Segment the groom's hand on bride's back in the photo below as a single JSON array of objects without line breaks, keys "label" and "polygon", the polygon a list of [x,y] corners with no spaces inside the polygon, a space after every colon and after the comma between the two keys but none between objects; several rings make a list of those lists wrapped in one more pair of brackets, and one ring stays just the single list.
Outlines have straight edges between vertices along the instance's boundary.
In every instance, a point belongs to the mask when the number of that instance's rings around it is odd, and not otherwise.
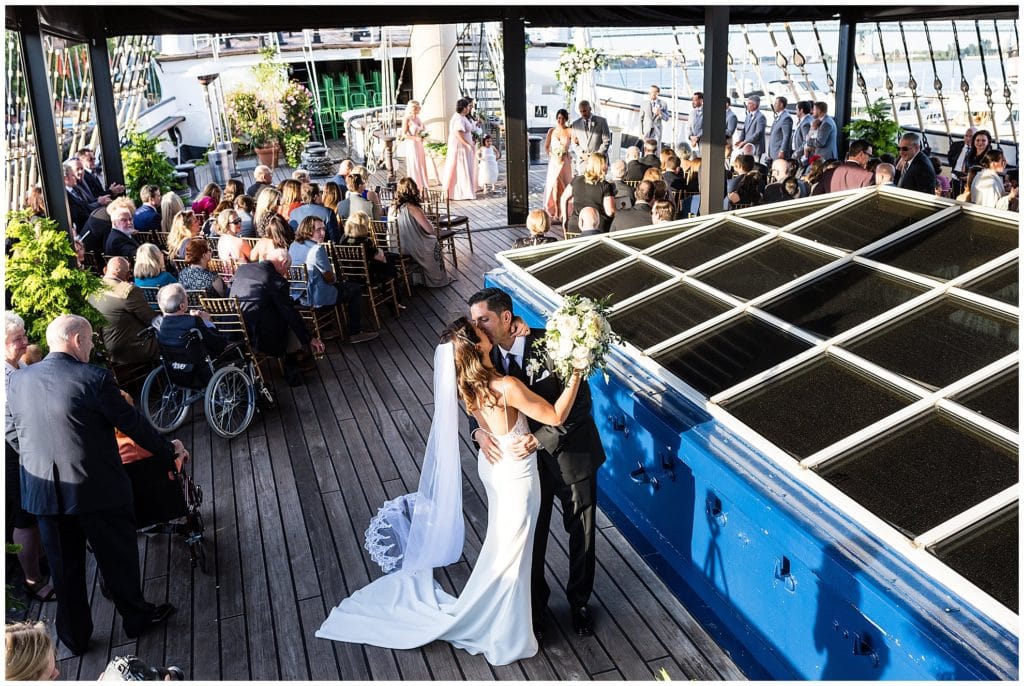
[{"label": "groom's hand on bride's back", "polygon": [[531,433],[519,437],[512,441],[510,449],[513,457],[517,460],[521,460],[527,457],[536,451],[539,445],[538,439]]}]

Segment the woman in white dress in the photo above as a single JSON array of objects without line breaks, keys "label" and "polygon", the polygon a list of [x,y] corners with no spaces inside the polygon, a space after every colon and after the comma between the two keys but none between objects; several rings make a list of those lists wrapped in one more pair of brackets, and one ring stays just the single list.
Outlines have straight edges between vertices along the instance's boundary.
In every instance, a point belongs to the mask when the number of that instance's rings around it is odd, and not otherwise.
[{"label": "woman in white dress", "polygon": [[486,491],[488,503],[487,531],[472,573],[459,597],[448,596],[434,579],[432,569],[458,560],[462,550],[461,475],[459,465],[457,397],[501,446],[507,446],[516,437],[528,432],[527,417],[552,425],[560,425],[568,415],[581,381],[575,374],[553,406],[529,390],[519,379],[496,372],[489,358],[492,345],[484,333],[463,317],[445,329],[434,359],[435,411],[418,492],[385,503],[367,531],[367,547],[386,572],[400,564],[401,569],[378,579],[341,601],[317,632],[317,637],[401,649],[418,647],[440,639],[474,654],[483,653],[490,664],[503,665],[537,654],[538,646],[532,630],[530,587],[531,556],[540,496],[535,452],[520,461],[507,454],[493,465],[482,452],[478,454],[478,472]]},{"label": "woman in white dress", "polygon": [[487,186],[490,185],[493,193],[498,176],[498,168],[497,159],[501,156],[492,144],[492,137],[489,135],[484,135],[481,141],[480,147],[477,151],[478,167],[478,180],[479,186],[483,193],[487,193]]},{"label": "woman in white dress", "polygon": [[469,111],[468,101],[463,97],[456,103],[456,113],[450,118],[446,157],[442,185],[451,200],[475,200],[476,176],[475,152],[472,137],[475,128],[470,119],[466,116]]},{"label": "woman in white dress", "polygon": [[414,180],[420,188],[428,188],[428,179],[423,137],[424,127],[419,117],[421,106],[417,100],[411,100],[408,104],[405,116],[402,122],[402,151],[406,166],[406,175]]}]

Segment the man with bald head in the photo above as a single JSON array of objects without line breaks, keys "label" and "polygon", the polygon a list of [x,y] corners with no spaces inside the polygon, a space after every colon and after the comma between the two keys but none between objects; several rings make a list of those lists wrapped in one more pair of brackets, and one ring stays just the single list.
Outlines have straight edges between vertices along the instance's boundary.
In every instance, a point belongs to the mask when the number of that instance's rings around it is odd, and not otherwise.
[{"label": "man with bald head", "polygon": [[590,235],[596,235],[601,233],[600,228],[601,220],[600,215],[596,209],[592,207],[585,207],[580,210],[578,221],[578,225],[581,235],[585,236]]},{"label": "man with bald head", "polygon": [[88,301],[106,318],[107,323],[102,330],[104,345],[112,363],[117,364],[156,363],[159,358],[159,349],[154,336],[141,341],[137,335],[150,325],[156,314],[146,300],[141,290],[132,283],[129,262],[123,257],[113,257],[107,262],[102,279],[105,289],[88,297]]},{"label": "man with bald head", "polygon": [[272,179],[273,173],[271,168],[265,165],[259,165],[253,170],[254,183],[247,188],[246,195],[255,198],[264,187],[272,187],[273,183]]},{"label": "man with bald head", "polygon": [[121,396],[110,371],[87,363],[93,344],[90,322],[77,315],[63,314],[47,327],[46,336],[50,352],[45,359],[11,375],[8,387],[6,440],[19,451],[22,505],[27,512],[37,515],[43,545],[50,563],[57,597],[56,624],[58,638],[76,655],[88,651],[93,629],[86,579],[86,545],[90,547],[110,595],[122,619],[125,634],[131,639],[168,618],[175,608],[169,604],[157,606],[145,600],[141,589],[132,488],[118,451],[114,428],[118,428],[164,463],[169,471],[176,470],[175,460],[187,461],[188,454],[179,440],[166,441],[139,412]]},{"label": "man with bald head", "polygon": [[275,357],[284,357],[284,369],[286,381],[294,387],[303,383],[298,367],[298,353],[309,345],[316,354],[324,353],[324,345],[319,339],[311,336],[291,296],[287,277],[291,261],[288,251],[281,247],[269,251],[263,261],[239,265],[232,281],[230,296],[238,299],[246,324],[251,342],[256,351]]}]

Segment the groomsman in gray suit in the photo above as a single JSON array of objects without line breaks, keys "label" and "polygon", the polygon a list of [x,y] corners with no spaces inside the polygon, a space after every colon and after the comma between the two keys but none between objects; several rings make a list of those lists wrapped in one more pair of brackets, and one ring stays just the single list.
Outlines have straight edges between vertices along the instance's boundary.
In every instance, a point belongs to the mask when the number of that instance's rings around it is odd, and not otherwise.
[{"label": "groomsman in gray suit", "polygon": [[703,93],[698,91],[693,93],[691,100],[692,109],[687,124],[687,132],[688,138],[691,148],[695,155],[700,156],[699,147],[703,132]]},{"label": "groomsman in gray suit", "polygon": [[730,158],[733,147],[733,138],[738,125],[738,117],[732,110],[732,104],[730,99],[726,97],[725,102],[726,136],[725,147],[726,158]]},{"label": "groomsman in gray suit", "polygon": [[649,91],[649,97],[640,104],[641,127],[641,139],[648,139],[652,138],[661,143],[663,126],[662,122],[667,120],[669,115],[664,103],[660,98],[660,88],[656,85],[651,85]]},{"label": "groomsman in gray suit", "polygon": [[749,143],[754,146],[754,159],[759,161],[765,152],[765,142],[766,120],[765,116],[760,110],[760,96],[753,95],[746,99],[747,114],[745,119],[743,131],[743,139],[739,142],[740,147]]},{"label": "groomsman in gray suit", "polygon": [[768,145],[768,159],[767,164],[776,159],[785,159],[788,155],[790,150],[793,131],[793,120],[786,109],[788,102],[785,97],[779,96],[773,101],[773,110],[775,117],[771,130]]},{"label": "groomsman in gray suit", "polygon": [[572,140],[576,157],[576,172],[581,174],[584,169],[591,153],[598,152],[607,155],[611,140],[611,133],[606,119],[593,114],[589,101],[581,100],[578,107],[581,116],[571,123]]},{"label": "groomsman in gray suit", "polygon": [[797,122],[794,128],[792,138],[791,158],[800,161],[804,159],[806,142],[810,132],[811,125],[813,118],[811,113],[812,105],[812,101],[799,101],[796,105],[796,116]]}]

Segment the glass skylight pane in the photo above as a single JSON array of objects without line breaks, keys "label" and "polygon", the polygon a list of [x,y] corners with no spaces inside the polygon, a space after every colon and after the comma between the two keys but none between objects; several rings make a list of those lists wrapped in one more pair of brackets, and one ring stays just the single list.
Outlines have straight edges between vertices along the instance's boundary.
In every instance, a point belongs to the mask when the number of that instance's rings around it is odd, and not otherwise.
[{"label": "glass skylight pane", "polygon": [[613,313],[609,318],[612,329],[637,348],[645,349],[729,310],[729,305],[707,295],[687,284],[677,284],[653,297],[635,305],[622,312]]},{"label": "glass skylight pane", "polygon": [[593,299],[609,298],[609,302],[613,305],[654,286],[670,278],[668,274],[645,263],[637,262],[580,286],[569,289],[568,293],[581,295]]},{"label": "glass skylight pane", "polygon": [[771,205],[771,210],[766,212],[747,213],[741,215],[746,219],[775,228],[780,228],[820,210],[835,203],[835,200],[827,200],[797,206],[793,203],[787,202],[775,203]]},{"label": "glass skylight pane", "polygon": [[876,195],[796,229],[796,233],[803,237],[847,250],[856,250],[912,224],[936,212],[939,208],[924,206],[880,195]]},{"label": "glass skylight pane", "polygon": [[801,276],[833,261],[833,257],[795,244],[780,238],[700,275],[695,275],[696,278],[723,291],[743,298],[750,299]]},{"label": "glass skylight pane", "polygon": [[1019,307],[1019,266],[1016,261],[966,286],[966,290],[1002,301]]},{"label": "glass skylight pane", "polygon": [[643,250],[672,237],[694,228],[695,224],[688,224],[684,226],[676,226],[666,229],[663,228],[655,230],[654,229],[627,237],[622,235],[618,232],[612,232],[608,234],[611,238],[618,242],[638,250]]},{"label": "glass skylight pane", "polygon": [[553,288],[569,283],[620,260],[624,258],[626,254],[600,241],[595,244],[564,258],[533,273],[541,282]]},{"label": "glass skylight pane", "polygon": [[700,232],[696,235],[673,245],[667,249],[653,253],[652,257],[666,264],[682,270],[687,270],[709,261],[765,234],[731,222],[727,222],[711,229]]},{"label": "glass skylight pane", "polygon": [[509,256],[510,261],[524,269],[529,267],[553,256],[561,253],[568,249],[565,245],[559,245],[554,248],[542,248],[538,247],[535,252],[530,253],[517,256]]},{"label": "glass skylight pane", "polygon": [[1019,505],[1015,503],[948,539],[943,541],[929,549],[939,559],[1014,612],[1019,612],[1019,556]]},{"label": "glass skylight pane", "polygon": [[981,384],[978,388],[974,388],[956,395],[952,399],[964,406],[1018,432],[1019,418],[1019,382],[1018,369],[1014,368],[1013,373],[1006,374],[994,380]]},{"label": "glass skylight pane", "polygon": [[1016,452],[935,411],[931,411],[926,418],[894,431],[887,437],[847,456],[828,461],[815,468],[821,476],[859,503],[912,538],[932,528],[1016,483],[1018,479],[1018,458]]}]

